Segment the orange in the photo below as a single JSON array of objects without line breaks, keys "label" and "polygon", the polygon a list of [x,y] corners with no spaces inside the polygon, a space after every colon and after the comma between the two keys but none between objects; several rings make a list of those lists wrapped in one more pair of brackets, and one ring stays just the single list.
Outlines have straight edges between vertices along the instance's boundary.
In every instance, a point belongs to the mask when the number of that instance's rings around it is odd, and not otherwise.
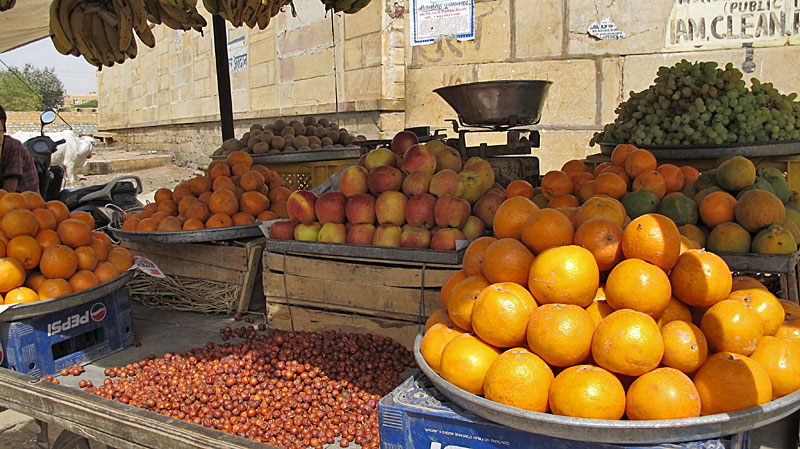
[{"label": "orange", "polygon": [[451,326],[455,326],[450,319],[448,313],[446,309],[437,309],[427,319],[424,327],[424,331],[427,332],[427,330],[435,324],[440,323]]},{"label": "orange", "polygon": [[470,393],[478,395],[483,394],[483,385],[485,376],[491,365],[499,356],[499,350],[470,334],[461,334],[449,341],[445,346],[441,355],[441,376],[450,383]]},{"label": "orange", "polygon": [[590,365],[577,365],[565,369],[555,377],[550,386],[549,399],[549,405],[552,413],[558,415],[582,418],[613,420],[618,420],[624,415],[626,404],[626,393],[619,379],[611,373],[602,368]]},{"label": "orange", "polygon": [[55,200],[51,200],[46,203],[45,208],[50,211],[59,223],[65,219],[69,218],[69,210],[65,204],[59,201]]},{"label": "orange", "polygon": [[575,194],[583,203],[595,195],[594,188],[595,183],[594,178],[581,183],[581,185],[577,188],[577,192]]},{"label": "orange", "polygon": [[539,207],[529,199],[517,196],[506,199],[496,211],[493,223],[493,229],[495,237],[499,239],[506,238],[519,238],[524,224],[533,213],[539,210]]},{"label": "orange", "polygon": [[120,274],[119,270],[115,266],[108,262],[100,262],[96,268],[94,272],[97,276],[101,283],[105,282],[111,279],[117,278]]},{"label": "orange", "polygon": [[14,289],[23,285],[25,281],[25,270],[22,264],[17,259],[11,258],[0,258],[0,293],[4,293]]},{"label": "orange", "polygon": [[262,212],[255,218],[259,221],[271,221],[279,218],[278,215],[271,211],[267,210]]},{"label": "orange", "polygon": [[92,271],[87,271],[85,270],[76,272],[69,280],[69,284],[73,291],[77,292],[83,290],[96,286],[100,283],[99,279],[96,274]]},{"label": "orange", "polygon": [[256,216],[269,208],[269,201],[266,196],[256,191],[246,191],[239,199],[239,207],[240,211]]},{"label": "orange", "polygon": [[687,237],[695,242],[697,242],[701,247],[705,246],[707,238],[707,234],[701,229],[695,225],[689,224],[684,224],[678,228],[681,235]]},{"label": "orange", "polygon": [[576,220],[576,227],[591,219],[598,218],[606,218],[622,227],[625,222],[625,209],[619,201],[614,199],[605,197],[593,196],[586,201],[578,210]]},{"label": "orange", "polygon": [[531,250],[535,255],[549,248],[553,247],[569,245],[573,244],[573,236],[574,228],[568,217],[561,213],[553,209],[547,208],[538,211],[531,215],[523,226],[520,238],[527,248]]},{"label": "orange", "polygon": [[74,251],[70,247],[63,245],[55,245],[45,249],[42,254],[39,269],[44,276],[49,279],[59,278],[68,279],[77,271],[78,263],[78,258]]},{"label": "orange", "polygon": [[753,308],[741,301],[730,299],[726,299],[713,305],[703,314],[700,326],[709,343],[711,349],[717,352],[729,351],[744,355],[749,355],[755,350],[758,340],[763,336],[763,325],[760,317]]},{"label": "orange", "polygon": [[216,190],[211,196],[209,203],[209,208],[213,214],[225,214],[231,216],[235,214],[238,211],[239,205],[238,199],[233,191],[226,189]]},{"label": "orange", "polygon": [[673,291],[673,295],[686,304],[701,307],[708,307],[726,298],[731,291],[732,279],[729,268],[723,259],[713,253],[702,250],[689,250],[681,254],[670,274],[670,279]]},{"label": "orange", "polygon": [[763,283],[754,278],[750,276],[740,275],[732,278],[732,283],[731,292],[738,290],[754,288],[759,288],[765,290],[767,290]]},{"label": "orange", "polygon": [[616,199],[621,199],[627,192],[627,184],[625,180],[616,174],[606,171],[597,176],[594,181],[593,190],[593,194],[604,194]]},{"label": "orange", "polygon": [[[255,222],[255,217],[249,213],[243,212],[238,212],[231,217],[233,227],[234,226],[238,226],[251,224]],[[253,192],[256,193],[258,192]]]},{"label": "orange", "polygon": [[222,190],[226,190],[235,191],[236,187],[232,179],[226,176],[219,176],[213,180],[212,187],[212,191],[215,192]]},{"label": "orange", "polygon": [[113,244],[109,236],[103,232],[99,231],[94,231],[92,234],[92,240],[90,245],[95,251],[98,261],[105,261],[107,257],[108,253],[111,249]]},{"label": "orange", "polygon": [[524,180],[513,180],[506,188],[506,198],[510,198],[516,196],[521,196],[530,199],[533,197],[533,193],[534,189],[531,184]]},{"label": "orange", "polygon": [[599,164],[595,166],[595,167],[592,171],[592,173],[595,177],[604,171],[604,170],[613,165],[611,162],[603,162]]},{"label": "orange", "polygon": [[625,183],[628,189],[631,187],[631,179],[622,167],[612,165],[612,166],[607,167],[601,171],[598,175],[602,173],[610,173],[615,174],[625,181]]},{"label": "orange", "polygon": [[29,206],[31,210],[38,208],[45,208],[45,202],[41,195],[37,192],[31,191],[25,191],[20,193],[25,197],[28,202]]},{"label": "orange", "polygon": [[7,241],[2,239],[0,239],[0,258],[2,258],[6,256],[6,245]]},{"label": "orange", "polygon": [[16,259],[22,263],[23,267],[27,270],[34,269],[39,263],[42,254],[42,250],[37,240],[28,235],[20,235],[10,239],[6,247],[6,256]]},{"label": "orange", "polygon": [[576,197],[572,195],[560,195],[556,196],[549,200],[547,207],[553,209],[572,207],[576,207],[580,206],[580,200]]},{"label": "orange", "polygon": [[[131,218],[124,220],[124,221],[121,227],[122,230],[131,231],[136,232],[137,231],[140,220],[139,218]],[[59,242],[60,244],[60,240],[59,238]]]},{"label": "orange", "polygon": [[204,176],[197,176],[188,180],[187,184],[193,195],[199,195],[207,191],[211,191],[212,187],[212,181],[210,177]]},{"label": "orange", "polygon": [[63,244],[73,248],[90,244],[92,236],[92,228],[80,219],[71,218],[60,222],[57,228],[57,232]]},{"label": "orange", "polygon": [[689,322],[692,322],[692,317],[691,312],[686,305],[673,296],[670,296],[670,299],[666,307],[657,320],[657,324],[661,327],[670,322],[676,320],[681,320]]},{"label": "orange", "polygon": [[5,214],[0,222],[0,228],[6,237],[10,239],[20,235],[28,235],[33,237],[38,233],[39,225],[33,212],[27,209],[14,209]]},{"label": "orange", "polygon": [[230,167],[226,164],[222,163],[223,164],[218,164],[213,167],[209,169],[209,176],[212,180],[212,181],[218,177],[222,176],[226,177],[230,177],[231,175]]},{"label": "orange", "polygon": [[645,313],[657,319],[668,305],[671,295],[671,287],[669,278],[665,272],[657,266],[636,258],[630,258],[622,261],[613,268],[609,274],[605,284],[605,291],[607,304],[616,310],[625,309],[631,309]]},{"label": "orange", "polygon": [[595,258],[600,271],[607,271],[611,269],[623,259],[621,242],[623,231],[622,227],[612,221],[605,218],[595,218],[583,222],[577,229],[573,238],[573,243],[589,250]]},{"label": "orange", "polygon": [[199,201],[198,199],[192,196],[188,196],[181,199],[181,201],[176,205],[178,206],[177,210],[179,215],[187,216],[187,211],[189,210],[190,206]]},{"label": "orange", "polygon": [[685,185],[693,186],[694,187],[696,183],[697,179],[700,175],[700,172],[696,168],[686,165],[680,167],[681,170],[684,176],[685,181]]},{"label": "orange", "polygon": [[588,169],[587,165],[581,160],[574,159],[568,161],[561,166],[561,171],[566,173],[571,176],[578,173],[587,173]]},{"label": "orange", "polygon": [[39,287],[46,279],[42,274],[37,272],[38,273],[31,273],[26,280],[24,285],[35,291],[38,290]]},{"label": "orange", "polygon": [[587,360],[591,352],[591,343],[595,325],[588,312],[576,305],[570,304],[545,304],[532,312],[527,328],[527,342],[532,352],[544,359],[549,365],[560,367],[566,367],[578,364]]},{"label": "orange", "polygon": [[543,193],[547,199],[551,199],[556,196],[571,194],[573,190],[573,185],[571,180],[569,174],[559,170],[554,170],[545,174],[540,181],[540,185]]},{"label": "orange", "polygon": [[246,152],[237,150],[232,152],[227,155],[225,162],[231,167],[235,165],[240,163],[244,163],[248,167],[252,166],[253,163],[251,155]]},{"label": "orange", "polygon": [[548,409],[549,390],[554,377],[551,368],[538,356],[523,348],[513,348],[502,353],[490,366],[485,376],[484,383],[484,397],[495,402],[522,409],[545,413]]},{"label": "orange", "polygon": [[595,176],[588,172],[579,172],[581,173],[576,173],[570,176],[570,178],[573,184],[573,190],[572,194],[576,196],[580,197],[579,193],[582,185],[588,181],[593,181]]},{"label": "orange", "polygon": [[484,236],[476,239],[467,247],[462,260],[463,272],[468,276],[482,274],[482,265],[486,248],[498,239],[490,236]]},{"label": "orange", "polygon": [[235,164],[231,164],[231,168],[232,175],[231,180],[239,187],[239,181],[244,174],[249,170],[249,166],[244,163],[239,163]]},{"label": "orange", "polygon": [[11,211],[15,209],[25,209],[29,210],[31,209],[30,205],[28,201],[22,194],[14,192],[10,192],[0,197],[0,217],[4,216]]},{"label": "orange", "polygon": [[[125,266],[126,269],[131,266],[135,262],[135,258],[131,252],[127,249],[123,247],[117,245],[113,245],[108,255],[108,261],[116,265]],[[117,262],[112,262],[112,258],[115,258],[126,265],[115,263]]]},{"label": "orange", "polygon": [[471,320],[471,315],[474,303],[478,296],[490,283],[484,276],[480,275],[467,277],[453,287],[446,305],[451,320],[459,327],[467,331],[472,331]]},{"label": "orange", "polygon": [[437,323],[425,332],[420,345],[420,353],[431,368],[437,373],[441,373],[441,356],[444,348],[453,338],[464,333],[459,328],[442,323]]},{"label": "orange", "polygon": [[693,373],[706,361],[708,354],[708,344],[704,334],[700,329],[689,321],[673,320],[661,327],[661,333],[664,344],[664,354],[661,363],[666,366],[679,370],[685,373]]},{"label": "orange", "polygon": [[614,165],[623,167],[625,166],[625,162],[630,154],[638,148],[633,145],[629,144],[621,144],[616,146],[612,152],[611,157],[611,161]]},{"label": "orange", "polygon": [[663,164],[657,167],[656,171],[661,174],[666,183],[666,192],[676,192],[681,190],[684,186],[685,180],[685,176],[681,169],[677,166],[672,164]]},{"label": "orange", "polygon": [[68,281],[62,278],[58,278],[56,279],[47,279],[42,283],[37,291],[40,300],[44,300],[59,297],[73,292],[73,291]]},{"label": "orange", "polygon": [[595,297],[590,305],[585,308],[586,311],[594,323],[595,327],[608,315],[615,311],[607,304],[603,285],[599,286]]},{"label": "orange", "polygon": [[800,305],[794,302],[788,300],[782,299],[777,299],[784,310],[785,316],[785,320],[793,316],[796,317],[800,317]]},{"label": "orange", "polygon": [[755,351],[751,354],[750,358],[762,366],[766,371],[771,381],[772,389],[772,400],[777,399],[792,393],[800,389],[800,354],[800,345],[791,341],[764,335],[759,341]]},{"label": "orange", "polygon": [[701,400],[701,415],[710,415],[735,411],[757,406],[769,402],[772,398],[772,387],[768,373],[761,365],[748,357],[739,354],[728,352],[721,352],[711,355],[695,374],[693,379]]},{"label": "orange", "polygon": [[75,249],[75,253],[78,258],[78,270],[85,270],[92,271],[96,268],[98,261],[97,253],[95,251],[91,246],[82,246]]},{"label": "orange", "polygon": [[32,212],[37,222],[39,231],[47,229],[55,230],[58,223],[54,215],[48,210],[44,208],[39,208],[37,209],[33,209]]},{"label": "orange", "polygon": [[93,229],[95,225],[95,221],[93,217],[89,212],[83,211],[71,211],[69,218],[78,220],[84,222],[90,229]]},{"label": "orange", "polygon": [[634,178],[632,185],[632,190],[635,191],[646,189],[654,193],[659,199],[663,199],[667,192],[667,187],[666,182],[662,175],[657,171],[653,170],[654,171],[644,171]]},{"label": "orange", "polygon": [[734,221],[735,217],[735,210],[737,202],[736,198],[724,191],[715,191],[705,196],[701,201],[699,205],[699,213],[702,220],[708,227],[712,228],[720,224],[727,222]]},{"label": "orange", "polygon": [[178,214],[178,207],[176,203],[170,199],[171,200],[167,200],[160,202],[162,203],[157,203],[157,211],[161,211],[173,216]]},{"label": "orange", "polygon": [[592,355],[596,363],[600,366],[616,373],[632,376],[639,376],[657,367],[661,360],[664,352],[664,344],[660,330],[654,319],[649,315],[629,309],[622,309],[614,312],[603,319],[596,329],[592,339]]},{"label": "orange", "polygon": [[173,193],[171,189],[167,188],[160,188],[156,190],[154,196],[154,200],[157,205],[165,201],[172,201],[172,197]]},{"label": "orange", "polygon": [[487,343],[500,348],[507,348],[524,345],[526,341],[526,333],[531,316],[536,309],[537,305],[530,292],[520,285],[512,282],[501,282],[492,284],[484,288],[476,298],[471,312],[470,319],[472,330],[477,336]]},{"label": "orange", "polygon": [[625,161],[624,167],[626,172],[631,179],[634,179],[642,173],[656,170],[657,166],[657,162],[655,156],[647,150],[641,149],[637,149],[628,154],[628,156]]},{"label": "orange", "polygon": [[209,218],[205,223],[205,227],[210,229],[213,228],[217,228],[230,227],[234,225],[231,216],[223,213],[216,213]]},{"label": "orange", "polygon": [[204,222],[196,218],[188,218],[184,223],[181,230],[197,230],[206,228]]},{"label": "orange", "polygon": [[161,232],[178,231],[182,230],[182,226],[183,224],[180,218],[173,216],[169,216],[160,221],[157,227],[156,231]]},{"label": "orange", "polygon": [[454,286],[466,278],[469,277],[463,269],[457,271],[452,274],[448,280],[444,283],[440,292],[440,297],[443,307],[445,308],[447,307],[447,303],[450,297],[450,294]]},{"label": "orange", "polygon": [[5,304],[26,303],[30,303],[38,301],[39,297],[37,293],[31,289],[27,287],[18,287],[8,292],[5,297]]},{"label": "orange", "polygon": [[591,252],[584,248],[574,245],[570,245],[546,250],[538,255],[530,266],[528,286],[538,304],[561,303],[572,304],[584,307],[590,305],[596,295],[599,284],[599,271],[594,257]]},{"label": "orange", "polygon": [[727,299],[736,300],[741,302],[751,307],[761,319],[763,326],[763,335],[771,336],[775,334],[784,321],[785,317],[784,309],[779,300],[771,293],[767,290],[758,288],[752,289],[744,289],[731,292]]},{"label": "orange", "polygon": [[[200,221],[204,223],[211,215],[208,205],[200,201],[196,200],[195,201],[187,205],[185,213],[181,214],[188,219],[195,219]],[[186,201],[186,198],[181,202]]]},{"label": "orange", "polygon": [[492,243],[486,248],[482,265],[482,270],[483,274],[488,281],[492,283],[503,282],[513,282],[521,285],[527,287],[529,280],[528,278],[531,265],[534,260],[534,254],[518,240],[510,238],[502,238]]},{"label": "orange", "polygon": [[634,380],[628,389],[626,399],[626,415],[629,420],[656,420],[694,418],[699,416],[701,411],[700,399],[696,388],[691,379],[681,371],[672,368],[664,367],[646,373]]},{"label": "orange", "polygon": [[626,258],[638,258],[658,266],[668,272],[676,263],[680,254],[680,234],[676,225],[672,220],[663,215],[650,213],[642,215],[634,219],[624,230],[622,240],[622,249]]}]

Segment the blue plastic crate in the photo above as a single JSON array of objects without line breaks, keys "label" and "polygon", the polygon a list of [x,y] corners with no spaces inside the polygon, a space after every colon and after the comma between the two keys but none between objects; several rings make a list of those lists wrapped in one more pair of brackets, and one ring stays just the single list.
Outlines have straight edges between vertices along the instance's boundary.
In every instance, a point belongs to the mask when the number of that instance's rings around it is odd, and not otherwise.
[{"label": "blue plastic crate", "polygon": [[525,432],[485,420],[454,404],[441,395],[421,372],[417,372],[379,402],[379,426],[382,449],[496,449],[500,448],[517,449],[529,448],[546,449],[624,449],[645,448],[649,449],[664,448],[687,449],[747,449],[749,445],[749,433],[745,432],[732,437],[677,444],[666,444],[655,446],[625,446],[568,440]]},{"label": "blue plastic crate", "polygon": [[83,365],[132,345],[134,341],[134,327],[128,290],[125,287],[102,298],[61,311],[12,322],[0,322],[0,366],[37,377],[59,374],[62,369],[75,365]]}]

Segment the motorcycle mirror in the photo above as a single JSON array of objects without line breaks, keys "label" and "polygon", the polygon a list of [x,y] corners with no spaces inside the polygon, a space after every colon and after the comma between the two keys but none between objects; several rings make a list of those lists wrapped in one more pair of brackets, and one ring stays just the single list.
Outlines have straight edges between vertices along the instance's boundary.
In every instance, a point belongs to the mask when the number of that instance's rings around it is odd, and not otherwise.
[{"label": "motorcycle mirror", "polygon": [[56,113],[52,110],[46,110],[40,115],[40,120],[43,126],[44,125],[49,124],[55,121],[56,117]]}]

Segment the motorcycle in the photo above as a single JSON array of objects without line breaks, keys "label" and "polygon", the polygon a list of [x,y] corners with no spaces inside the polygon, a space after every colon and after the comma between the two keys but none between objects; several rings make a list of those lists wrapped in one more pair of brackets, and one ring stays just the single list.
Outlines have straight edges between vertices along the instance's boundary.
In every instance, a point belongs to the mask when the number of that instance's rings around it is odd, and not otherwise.
[{"label": "motorcycle", "polygon": [[64,172],[62,168],[57,166],[51,166],[51,156],[65,140],[54,141],[43,133],[45,125],[52,123],[56,117],[56,113],[51,110],[45,110],[40,117],[40,135],[27,140],[23,144],[33,156],[39,180],[40,193],[45,200],[58,200],[64,203],[70,211],[85,211],[91,213],[95,220],[95,228],[101,228],[108,225],[111,221],[112,211],[125,211],[142,208],[143,204],[138,200],[137,195],[142,193],[142,183],[140,177],[133,175],[120,176],[105,184],[96,185],[73,189],[62,189]]}]

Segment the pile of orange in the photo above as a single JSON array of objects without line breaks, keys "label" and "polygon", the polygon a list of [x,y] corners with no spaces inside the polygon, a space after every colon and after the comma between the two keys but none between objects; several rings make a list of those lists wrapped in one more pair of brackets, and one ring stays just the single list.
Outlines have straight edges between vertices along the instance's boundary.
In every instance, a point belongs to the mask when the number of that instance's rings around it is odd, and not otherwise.
[{"label": "pile of orange", "polygon": [[690,418],[756,406],[800,390],[800,317],[797,305],[781,302],[755,278],[733,277],[726,263],[714,253],[683,247],[677,224],[661,214],[646,214],[629,221],[619,201],[605,196],[590,196],[570,217],[555,209],[541,209],[522,195],[504,201],[494,218],[495,237],[481,237],[468,246],[462,267],[441,288],[442,309],[429,318],[420,350],[430,367],[449,382],[469,392],[503,404],[534,411],[584,418],[645,420]]},{"label": "pile of orange", "polygon": [[154,232],[208,229],[253,224],[256,220],[265,221],[288,217],[286,202],[292,192],[278,173],[263,165],[254,164],[251,156],[243,151],[232,151],[224,160],[215,160],[209,164],[206,175],[198,176],[177,185],[174,189],[162,188],[156,191],[153,203],[149,203],[140,211],[128,213],[124,216],[122,229],[139,232]]},{"label": "pile of orange", "polygon": [[114,244],[105,233],[93,230],[95,222],[90,213],[79,211],[70,212],[65,204],[55,200],[47,202],[36,192],[8,193],[0,188],[0,304],[28,303],[57,297],[89,288],[116,277],[132,266],[134,258],[128,250]]}]

